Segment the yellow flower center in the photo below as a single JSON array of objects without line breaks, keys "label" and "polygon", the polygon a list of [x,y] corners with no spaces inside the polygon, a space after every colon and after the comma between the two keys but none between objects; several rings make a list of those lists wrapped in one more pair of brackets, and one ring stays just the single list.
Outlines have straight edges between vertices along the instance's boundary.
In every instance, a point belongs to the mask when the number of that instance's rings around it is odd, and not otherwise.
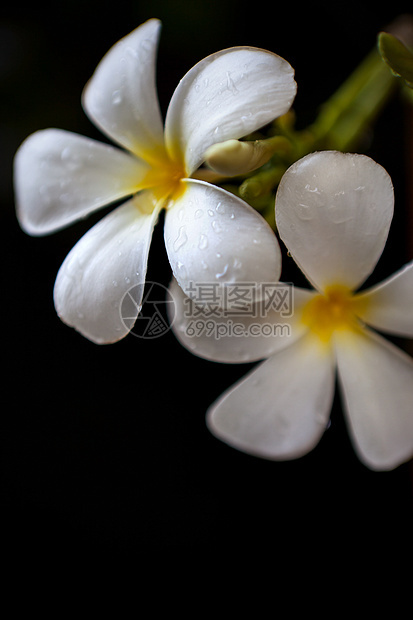
[{"label": "yellow flower center", "polygon": [[357,315],[361,302],[358,297],[353,295],[349,289],[341,285],[333,285],[326,287],[324,294],[318,294],[305,304],[302,313],[302,322],[307,326],[319,337],[321,341],[326,343],[331,339],[333,332],[338,330],[357,329],[358,324]]},{"label": "yellow flower center", "polygon": [[149,154],[145,158],[151,166],[140,185],[140,189],[151,189],[157,201],[158,200],[176,199],[182,196],[185,190],[185,184],[181,181],[187,177],[183,162],[177,162],[172,160],[163,148],[158,151]]}]

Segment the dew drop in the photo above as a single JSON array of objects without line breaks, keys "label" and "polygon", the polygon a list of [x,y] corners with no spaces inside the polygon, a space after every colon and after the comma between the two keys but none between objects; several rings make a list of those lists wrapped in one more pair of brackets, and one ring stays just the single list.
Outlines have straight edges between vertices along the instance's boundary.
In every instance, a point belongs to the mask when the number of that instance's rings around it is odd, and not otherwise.
[{"label": "dew drop", "polygon": [[311,187],[311,185],[310,184],[306,184],[305,187],[306,190],[312,193],[316,193],[318,194],[322,193],[318,190],[318,187]]},{"label": "dew drop", "polygon": [[198,209],[196,210],[194,215],[195,219],[198,219],[202,217],[203,215],[203,211],[202,209]]},{"label": "dew drop", "polygon": [[71,158],[72,155],[71,151],[69,147],[65,147],[61,153],[61,160],[65,161]]},{"label": "dew drop", "polygon": [[328,207],[326,211],[328,217],[333,223],[338,224],[342,224],[346,222],[351,221],[352,215],[343,211],[333,204]]},{"label": "dew drop", "polygon": [[112,104],[117,105],[119,105],[122,101],[122,96],[120,91],[119,90],[115,90],[112,95]]},{"label": "dew drop", "polygon": [[308,205],[301,203],[300,202],[298,206],[297,213],[298,217],[303,220],[308,220],[312,219],[312,215],[311,210]]},{"label": "dew drop", "polygon": [[206,235],[202,234],[200,237],[198,245],[199,249],[206,249],[208,245],[208,239]]},{"label": "dew drop", "polygon": [[177,268],[179,271],[181,276],[184,277],[186,276],[186,268],[184,264],[182,262],[178,261],[177,264]]},{"label": "dew drop", "polygon": [[221,223],[219,221],[215,220],[212,223],[212,227],[216,233],[218,233],[222,232],[223,228]]},{"label": "dew drop", "polygon": [[187,241],[188,240],[184,225],[179,230],[178,236],[175,240],[173,244],[174,251],[178,251]]},{"label": "dew drop", "polygon": [[229,91],[233,94],[237,94],[238,92],[238,90],[234,82],[231,77],[230,72],[227,72],[227,87]]},{"label": "dew drop", "polygon": [[226,264],[223,269],[222,272],[214,274],[216,275],[214,276],[218,279],[222,278],[227,272],[228,270],[228,264]]},{"label": "dew drop", "polygon": [[225,214],[226,212],[225,206],[221,203],[223,202],[218,202],[218,203],[215,208],[216,211],[221,214]]}]

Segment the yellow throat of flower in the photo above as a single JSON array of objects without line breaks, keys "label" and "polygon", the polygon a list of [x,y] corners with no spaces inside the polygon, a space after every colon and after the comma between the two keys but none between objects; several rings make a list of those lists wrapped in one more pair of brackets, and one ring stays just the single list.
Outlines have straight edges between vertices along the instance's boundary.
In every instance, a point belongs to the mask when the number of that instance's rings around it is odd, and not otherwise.
[{"label": "yellow throat of flower", "polygon": [[325,343],[329,342],[334,332],[340,330],[353,330],[358,328],[359,323],[357,318],[357,314],[360,309],[361,300],[347,288],[341,285],[332,285],[325,288],[324,294],[319,294],[313,297],[310,301],[306,303],[302,311],[302,322]]},{"label": "yellow throat of flower", "polygon": [[177,199],[182,196],[185,190],[185,185],[182,181],[187,176],[183,162],[175,162],[168,156],[164,149],[160,149],[159,152],[152,153],[146,158],[151,166],[140,185],[140,189],[150,189],[157,200]]}]

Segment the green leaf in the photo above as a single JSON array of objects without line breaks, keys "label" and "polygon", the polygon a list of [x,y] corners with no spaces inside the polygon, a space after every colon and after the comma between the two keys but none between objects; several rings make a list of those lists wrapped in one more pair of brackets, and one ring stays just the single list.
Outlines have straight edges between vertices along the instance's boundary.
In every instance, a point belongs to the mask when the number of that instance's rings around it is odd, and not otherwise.
[{"label": "green leaf", "polygon": [[378,48],[381,56],[384,61],[389,67],[394,75],[402,78],[406,83],[409,88],[413,88],[413,52],[409,49],[396,37],[386,32],[381,32],[378,36]]}]

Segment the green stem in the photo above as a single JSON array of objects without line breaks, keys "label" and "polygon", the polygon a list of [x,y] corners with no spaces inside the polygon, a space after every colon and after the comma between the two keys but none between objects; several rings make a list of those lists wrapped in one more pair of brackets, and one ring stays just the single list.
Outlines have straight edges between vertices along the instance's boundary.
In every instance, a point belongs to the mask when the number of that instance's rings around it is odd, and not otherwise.
[{"label": "green stem", "polygon": [[383,61],[375,47],[356,69],[327,102],[323,104],[319,115],[315,121],[308,129],[310,136],[311,150],[322,149],[333,149],[341,151],[351,150],[356,148],[366,130],[374,121],[397,86],[397,81]]}]

